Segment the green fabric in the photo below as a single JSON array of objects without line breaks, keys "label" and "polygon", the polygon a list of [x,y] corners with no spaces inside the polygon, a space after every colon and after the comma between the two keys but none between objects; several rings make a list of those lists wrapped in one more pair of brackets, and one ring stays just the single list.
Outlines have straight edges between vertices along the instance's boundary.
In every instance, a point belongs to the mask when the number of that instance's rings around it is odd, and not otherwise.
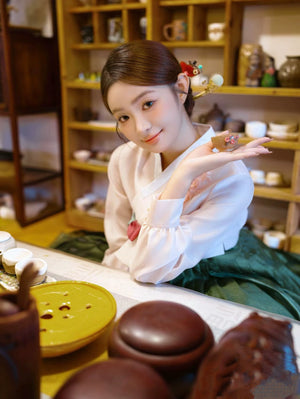
[{"label": "green fabric", "polygon": [[[221,256],[201,260],[196,266],[183,272],[176,278],[168,283],[187,288],[215,297],[254,307],[263,310],[300,320],[300,255],[272,249],[265,245],[253,233],[246,229],[242,229],[236,246]],[[99,262],[103,259],[104,253],[108,246],[104,234],[82,230],[67,234],[63,233],[52,243],[51,247],[65,252]]]},{"label": "green fabric", "polygon": [[100,232],[93,232],[82,230],[69,233],[63,233],[59,235],[55,241],[51,243],[50,247],[67,253],[89,259],[93,261],[100,262],[102,261],[105,252],[108,246],[104,233]]},{"label": "green fabric", "polygon": [[300,256],[292,253],[271,249],[247,229],[242,229],[237,245],[223,255],[202,260],[191,269],[186,270],[169,283],[188,288],[208,295],[251,306],[263,310],[279,314],[300,320]]}]

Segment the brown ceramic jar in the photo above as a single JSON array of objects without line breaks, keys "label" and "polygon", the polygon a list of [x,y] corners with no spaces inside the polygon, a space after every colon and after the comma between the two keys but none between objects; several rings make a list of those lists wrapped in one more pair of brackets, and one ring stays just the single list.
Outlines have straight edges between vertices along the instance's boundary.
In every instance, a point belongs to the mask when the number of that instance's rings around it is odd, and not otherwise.
[{"label": "brown ceramic jar", "polygon": [[300,56],[286,56],[287,60],[280,66],[278,73],[278,80],[280,84],[280,86],[285,87],[296,88],[300,88]]},{"label": "brown ceramic jar", "polygon": [[178,397],[188,388],[194,373],[203,359],[214,344],[214,338],[211,330],[207,323],[194,311],[186,306],[174,302],[157,300],[141,303],[127,310],[115,324],[109,339],[108,352],[110,357],[130,358],[151,366],[161,374],[168,382],[172,390]]}]

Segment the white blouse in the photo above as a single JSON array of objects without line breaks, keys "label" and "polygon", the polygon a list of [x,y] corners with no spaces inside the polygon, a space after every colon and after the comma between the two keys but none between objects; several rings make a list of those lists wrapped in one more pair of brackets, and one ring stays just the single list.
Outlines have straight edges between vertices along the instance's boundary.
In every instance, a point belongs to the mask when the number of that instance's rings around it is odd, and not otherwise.
[{"label": "white blouse", "polygon": [[[186,269],[194,267],[201,259],[221,255],[237,243],[239,232],[247,220],[247,209],[253,197],[254,186],[247,169],[242,161],[235,161],[200,176],[193,182],[185,198],[164,200],[158,199],[170,177],[180,161],[195,148],[210,140],[215,134],[211,127],[201,137],[163,171],[162,170],[160,154],[148,152],[131,142],[121,145],[113,152],[108,169],[109,185],[106,203],[105,220],[105,233],[109,246],[103,261],[103,265],[129,271],[132,277],[138,281],[156,283],[172,280]],[[127,228],[134,214],[141,227],[137,238],[131,242],[127,235]]]}]

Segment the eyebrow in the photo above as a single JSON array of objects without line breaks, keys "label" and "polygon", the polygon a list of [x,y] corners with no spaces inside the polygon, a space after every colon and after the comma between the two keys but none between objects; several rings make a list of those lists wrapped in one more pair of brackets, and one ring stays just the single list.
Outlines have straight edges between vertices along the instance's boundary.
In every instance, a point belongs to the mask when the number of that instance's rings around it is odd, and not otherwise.
[{"label": "eyebrow", "polygon": [[[137,96],[131,101],[131,105],[134,105],[137,101],[138,103],[138,100],[147,94],[154,92],[154,90],[146,90],[144,91]],[[123,108],[117,108],[111,111],[112,113],[113,114],[117,112],[119,112],[123,110]]]}]

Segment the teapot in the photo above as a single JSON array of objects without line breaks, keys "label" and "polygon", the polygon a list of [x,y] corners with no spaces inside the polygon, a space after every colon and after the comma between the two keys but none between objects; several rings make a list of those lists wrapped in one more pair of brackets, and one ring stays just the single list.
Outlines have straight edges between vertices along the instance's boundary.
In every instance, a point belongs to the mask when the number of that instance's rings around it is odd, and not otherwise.
[{"label": "teapot", "polygon": [[226,116],[216,103],[215,103],[213,107],[210,111],[205,114],[201,114],[199,117],[199,122],[202,123],[206,123],[212,126],[212,128],[216,131],[221,131],[223,128],[225,122]]}]

